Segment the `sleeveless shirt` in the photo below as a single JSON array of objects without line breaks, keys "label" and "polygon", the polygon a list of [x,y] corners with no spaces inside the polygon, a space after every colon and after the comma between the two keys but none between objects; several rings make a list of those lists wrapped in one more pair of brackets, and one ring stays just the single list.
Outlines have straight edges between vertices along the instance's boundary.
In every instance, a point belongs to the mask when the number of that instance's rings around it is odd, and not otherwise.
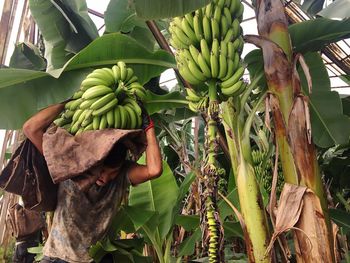
[{"label": "sleeveless shirt", "polygon": [[75,183],[70,179],[60,183],[58,191],[58,202],[54,214],[51,230],[43,250],[43,254],[48,257],[57,258],[74,263],[79,263],[92,262],[92,258],[90,257],[88,252],[91,245],[102,239],[107,232],[112,220],[118,209],[129,184],[126,169],[122,169],[119,175],[113,180],[103,186],[99,186],[95,184],[86,192],[81,191]]}]

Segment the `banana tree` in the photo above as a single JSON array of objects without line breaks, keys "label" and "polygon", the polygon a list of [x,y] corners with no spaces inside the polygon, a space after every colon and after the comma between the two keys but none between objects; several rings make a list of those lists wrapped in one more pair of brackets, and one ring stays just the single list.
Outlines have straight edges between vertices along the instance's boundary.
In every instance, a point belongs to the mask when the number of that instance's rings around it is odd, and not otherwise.
[{"label": "banana tree", "polygon": [[[280,1],[257,1],[258,29],[260,37],[250,36],[245,36],[245,40],[262,48],[264,60],[264,69],[269,91],[268,98],[274,121],[274,129],[278,146],[281,153],[281,159],[284,176],[287,183],[306,187],[311,190],[309,195],[315,197],[301,198],[305,201],[303,213],[298,217],[296,226],[302,230],[303,234],[297,231],[295,233],[295,243],[298,261],[303,262],[317,261],[334,262],[333,239],[331,225],[329,220],[326,197],[318,166],[315,146],[311,140],[310,120],[309,116],[308,99],[301,91],[300,79],[296,67],[298,59],[305,70],[305,64],[299,55],[293,56],[289,34],[287,20],[285,16],[283,6]],[[291,205],[281,203],[288,202],[287,198],[283,199],[282,194],[280,204],[281,210],[284,205],[291,211]],[[311,242],[312,251],[306,250],[307,242]],[[320,212],[321,217],[315,215],[309,210]],[[274,237],[280,232],[280,226],[275,226],[278,230]],[[306,69],[306,78],[311,82],[310,78]],[[315,228],[310,228],[311,221],[315,224]],[[279,212],[277,212],[277,220],[281,220]],[[295,188],[291,191],[298,192]]]}]

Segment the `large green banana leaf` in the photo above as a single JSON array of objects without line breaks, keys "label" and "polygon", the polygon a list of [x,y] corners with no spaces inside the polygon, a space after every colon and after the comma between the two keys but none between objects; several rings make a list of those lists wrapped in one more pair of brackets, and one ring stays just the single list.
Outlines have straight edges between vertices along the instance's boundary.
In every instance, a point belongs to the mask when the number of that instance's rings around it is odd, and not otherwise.
[{"label": "large green banana leaf", "polygon": [[59,69],[49,71],[49,73],[55,77],[59,77],[62,72],[65,71],[73,70],[90,67],[101,67],[114,65],[117,61],[122,60],[133,68],[135,74],[138,78],[140,83],[144,84],[153,77],[157,76],[165,70],[169,68],[175,68],[176,66],[174,56],[163,50],[159,50],[155,52],[150,51],[134,39],[123,34],[117,33],[107,34],[98,38],[77,54],[62,67]]},{"label": "large green banana leaf", "polygon": [[[318,53],[309,53],[305,55],[305,59],[308,65],[312,79],[313,89],[310,98],[310,109],[313,140],[317,146],[325,148],[330,147],[336,144],[346,144],[349,142],[350,134],[350,120],[349,116],[343,114],[342,103],[339,94],[335,91],[331,91],[330,86],[330,81],[324,64],[321,57]],[[305,91],[307,86],[306,79],[302,76],[302,84]]]},{"label": "large green banana leaf", "polygon": [[289,27],[289,32],[292,40],[292,44],[295,52],[303,53],[315,51],[319,51],[323,48],[328,44],[336,42],[342,39],[349,38],[350,36],[350,18],[341,21],[333,20],[325,18],[318,18],[316,19],[310,20],[303,22],[294,24]]},{"label": "large green banana leaf", "polygon": [[134,0],[135,4],[136,10],[138,16],[147,19],[154,19],[172,17],[179,16],[190,12],[200,8],[208,4],[211,0],[190,0],[192,1],[186,0]]},{"label": "large green banana leaf", "polygon": [[94,38],[98,37],[97,29],[92,21],[89,17],[87,12],[87,8],[85,0],[72,0],[66,1],[44,0],[29,0],[29,7],[32,15],[37,24],[44,39],[45,49],[45,57],[48,63],[47,68],[48,70],[61,67],[76,53],[91,42]]},{"label": "large green banana leaf", "polygon": [[146,27],[145,21],[137,17],[135,8],[132,2],[127,0],[110,0],[110,1],[104,15],[105,24],[107,32],[120,32],[127,33],[133,30],[135,26],[139,26]]},{"label": "large green banana leaf", "polygon": [[[97,67],[110,66],[114,64],[119,60],[124,60],[128,65],[132,67],[142,83],[146,82],[153,77],[157,76],[169,67],[175,67],[175,62],[173,56],[164,51],[151,52],[131,38],[120,34],[109,34],[97,39],[75,56],[61,69],[51,72],[57,79],[44,72],[19,69],[0,69],[0,128],[7,129],[16,129],[20,128],[26,119],[42,108],[54,103],[62,101],[70,97],[80,86],[81,81],[85,78],[88,73],[92,71],[92,67]],[[166,107],[173,107],[169,103]]]},{"label": "large green banana leaf", "polygon": [[121,32],[127,34],[138,41],[138,42],[146,47],[150,50],[154,50],[155,44],[155,39],[153,35],[146,24],[144,20],[140,19],[136,14],[136,11],[131,1],[125,0],[110,0],[107,8],[104,14],[104,18],[106,27],[106,33]]},{"label": "large green banana leaf", "polygon": [[158,178],[141,184],[135,187],[131,187],[129,197],[129,205],[144,210],[156,211],[158,216],[158,224],[151,219],[147,224],[150,229],[154,229],[154,232],[159,235],[160,240],[163,240],[173,225],[173,208],[175,207],[179,192],[179,187],[178,187],[174,176],[170,168],[166,162],[163,162],[163,174]]},{"label": "large green banana leaf", "polygon": [[323,0],[305,0],[301,6],[304,11],[312,15],[314,15],[318,13],[318,12],[322,10],[323,6],[325,1]]},{"label": "large green banana leaf", "polygon": [[338,1],[334,1],[331,3],[325,8],[318,13],[318,15],[332,19],[344,19],[349,18],[350,8],[350,1],[348,0],[336,0]]},{"label": "large green banana leaf", "polygon": [[12,68],[17,68],[42,71],[41,70],[46,70],[46,62],[44,58],[40,56],[39,51],[37,47],[30,43],[20,43],[15,45],[15,48],[10,60],[9,66]]}]

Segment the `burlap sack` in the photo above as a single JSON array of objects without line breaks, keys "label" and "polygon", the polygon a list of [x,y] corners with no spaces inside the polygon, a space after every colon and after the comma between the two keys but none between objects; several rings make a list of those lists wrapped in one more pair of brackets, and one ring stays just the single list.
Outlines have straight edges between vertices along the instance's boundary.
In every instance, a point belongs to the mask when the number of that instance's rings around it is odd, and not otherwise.
[{"label": "burlap sack", "polygon": [[69,179],[75,178],[75,181],[81,189],[86,189],[97,180],[100,173],[100,166],[111,150],[116,143],[123,143],[136,158],[142,154],[146,147],[146,138],[143,130],[131,130],[109,129],[91,131],[87,131],[78,135],[74,136],[70,134],[65,130],[59,127],[52,126],[45,133],[43,139],[43,151],[52,180],[56,183]]}]

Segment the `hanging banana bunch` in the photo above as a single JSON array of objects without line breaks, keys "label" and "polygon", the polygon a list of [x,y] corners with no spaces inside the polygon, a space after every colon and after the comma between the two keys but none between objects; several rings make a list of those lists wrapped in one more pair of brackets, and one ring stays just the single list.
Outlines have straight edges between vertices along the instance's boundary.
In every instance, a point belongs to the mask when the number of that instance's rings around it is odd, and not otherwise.
[{"label": "hanging banana bunch", "polygon": [[[244,68],[240,60],[240,57],[243,47],[242,29],[240,25],[242,18],[244,8],[242,3],[238,0],[216,0],[204,7],[182,17],[175,17],[170,24],[169,30],[171,34],[170,44],[176,49],[176,55],[177,65],[180,73],[186,81],[193,85],[200,85],[212,79],[215,79],[220,88],[219,92],[225,97],[237,96],[243,92],[246,85],[241,79],[244,72]],[[194,105],[197,104],[195,99],[189,99]],[[191,107],[193,110],[198,111],[197,107]],[[191,98],[191,93],[187,95]]]},{"label": "hanging banana bunch", "polygon": [[65,104],[65,109],[61,114],[54,122],[58,126],[62,127],[72,134],[76,135],[84,131],[91,130],[98,130],[107,128],[130,129],[140,128],[142,124],[141,113],[141,109],[136,101],[135,96],[143,102],[146,95],[146,91],[142,85],[138,83],[138,79],[131,68],[126,67],[126,64],[122,61],[120,61],[111,68],[106,68],[96,69],[91,73],[82,81],[80,89],[73,94],[72,100]]},{"label": "hanging banana bunch", "polygon": [[[186,89],[190,109],[195,112],[203,112],[207,117],[205,152],[205,159],[202,170],[204,180],[201,184],[203,191],[202,211],[201,216],[203,240],[209,240],[208,246],[209,263],[223,262],[223,234],[221,222],[217,210],[217,184],[224,171],[219,165],[217,161],[218,144],[217,137],[217,125],[220,121],[219,114],[219,100],[238,95],[242,93],[246,86],[242,79],[244,68],[241,62],[240,57],[243,47],[242,29],[240,25],[243,15],[244,8],[240,0],[214,0],[206,6],[182,17],[176,17],[170,24],[169,31],[171,35],[170,43],[176,50],[175,56],[180,74],[186,81],[195,86],[194,89]],[[205,84],[208,89],[203,90]],[[209,237],[204,237],[207,232]]]}]

